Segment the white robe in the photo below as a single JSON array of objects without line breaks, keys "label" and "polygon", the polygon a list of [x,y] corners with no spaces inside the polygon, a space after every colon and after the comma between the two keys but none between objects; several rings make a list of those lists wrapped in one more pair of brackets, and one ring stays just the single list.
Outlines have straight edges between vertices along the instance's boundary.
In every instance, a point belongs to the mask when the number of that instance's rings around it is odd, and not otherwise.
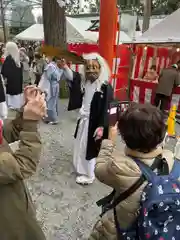
[{"label": "white robe", "polygon": [[[21,94],[15,95],[6,94],[6,99],[7,107],[11,109],[15,109],[13,110],[19,109],[23,106],[24,102],[24,95],[22,92]],[[2,74],[1,77],[3,82],[4,90],[6,93],[5,83],[5,79],[4,81]]]},{"label": "white robe", "polygon": [[15,95],[11,95],[7,94],[6,96],[6,100],[8,108],[13,109],[19,109],[23,106],[24,102],[24,100],[23,93],[21,94]]},{"label": "white robe", "polygon": [[3,120],[7,118],[8,114],[8,110],[6,102],[1,102],[0,105],[0,120]]},{"label": "white robe", "polygon": [[80,110],[80,121],[76,139],[75,140],[74,148],[73,163],[77,174],[88,176],[88,177],[93,178],[95,177],[94,172],[96,162],[96,158],[94,158],[90,160],[86,160],[87,141],[88,139],[88,128],[89,124],[90,108],[92,99],[97,88],[97,83],[95,82],[93,83],[87,82],[85,86],[85,94],[83,100],[82,106]]}]

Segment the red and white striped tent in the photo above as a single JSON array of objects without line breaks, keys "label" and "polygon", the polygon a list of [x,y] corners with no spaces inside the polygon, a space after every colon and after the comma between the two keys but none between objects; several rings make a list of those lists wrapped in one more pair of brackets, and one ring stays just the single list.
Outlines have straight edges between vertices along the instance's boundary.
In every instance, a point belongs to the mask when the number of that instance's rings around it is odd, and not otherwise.
[{"label": "red and white striped tent", "polygon": [[[154,95],[156,84],[140,81],[149,67],[152,66],[152,63],[156,65],[158,74],[162,69],[174,63],[178,60],[180,60],[180,28],[178,23],[180,22],[180,9],[179,9],[173,13],[165,18],[152,28],[147,31],[135,40],[134,42],[136,45],[136,54],[132,76],[131,83],[131,100],[142,103],[147,102],[153,103]],[[173,93],[171,98],[170,105],[176,105],[180,109],[180,87],[177,87]]]}]

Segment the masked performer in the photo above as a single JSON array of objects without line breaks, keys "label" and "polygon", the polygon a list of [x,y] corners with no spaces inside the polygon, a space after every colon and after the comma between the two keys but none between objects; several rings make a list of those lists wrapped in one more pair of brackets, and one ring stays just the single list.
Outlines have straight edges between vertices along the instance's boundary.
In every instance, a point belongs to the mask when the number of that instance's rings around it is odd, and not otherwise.
[{"label": "masked performer", "polygon": [[23,67],[20,61],[20,55],[18,47],[15,42],[8,42],[6,45],[5,55],[6,57],[4,64],[2,65],[2,69],[1,71],[2,75],[5,80],[6,84],[7,102],[8,107],[15,110],[20,109],[23,104],[23,93],[22,95],[23,89]]},{"label": "masked performer", "polygon": [[69,103],[68,110],[74,110],[80,108],[79,117],[75,133],[75,141],[73,161],[74,166],[78,176],[77,175],[76,182],[79,184],[92,184],[95,178],[94,171],[96,161],[100,148],[102,139],[107,138],[108,136],[108,112],[109,104],[113,99],[113,91],[111,85],[108,83],[110,75],[110,71],[108,66],[104,59],[97,53],[93,53],[83,56],[86,61],[84,75],[82,78],[79,73],[74,73],[73,79],[70,83],[70,98]]}]

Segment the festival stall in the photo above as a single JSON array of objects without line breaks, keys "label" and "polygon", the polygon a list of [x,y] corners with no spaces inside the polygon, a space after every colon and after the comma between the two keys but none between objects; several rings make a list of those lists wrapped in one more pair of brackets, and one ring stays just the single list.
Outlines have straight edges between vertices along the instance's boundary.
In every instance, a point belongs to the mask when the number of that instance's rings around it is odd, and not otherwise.
[{"label": "festival stall", "polygon": [[[144,33],[141,37],[137,38],[135,42],[134,53],[134,63],[130,85],[130,97],[132,101],[137,102],[143,103],[148,102],[153,103],[154,100],[155,90],[157,86],[157,83],[152,82],[149,80],[143,80],[143,77],[147,71],[152,65],[156,66],[157,73],[160,74],[161,70],[180,60],[180,38],[179,27],[176,23],[180,21],[180,8],[177,11],[167,17],[158,24]],[[174,91],[172,95],[171,100],[169,104],[171,106],[175,104],[180,111],[180,87],[177,87]]]}]

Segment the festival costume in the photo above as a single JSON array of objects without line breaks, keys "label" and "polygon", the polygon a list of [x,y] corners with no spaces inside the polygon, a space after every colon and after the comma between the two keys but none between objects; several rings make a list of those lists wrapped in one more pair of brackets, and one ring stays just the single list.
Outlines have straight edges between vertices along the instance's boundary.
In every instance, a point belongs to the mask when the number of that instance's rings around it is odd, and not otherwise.
[{"label": "festival costume", "polygon": [[[96,158],[100,150],[102,140],[108,137],[108,110],[110,102],[113,100],[113,90],[110,84],[107,83],[107,75],[103,80],[103,74],[100,74],[99,78],[96,81],[92,82],[87,79],[83,87],[82,86],[83,81],[79,74],[80,73],[74,73],[74,78],[70,85],[70,98],[69,103],[68,110],[74,110],[80,108],[79,116],[74,137],[75,137],[74,149],[73,160],[73,164],[77,174],[79,175],[76,180],[77,183],[88,184],[92,183],[95,178],[94,171],[95,166],[96,162]],[[104,130],[102,139],[99,140],[96,141],[94,134],[97,129],[102,127]],[[101,68],[105,70],[101,65]]]},{"label": "festival costume", "polygon": [[18,66],[10,55],[9,54],[6,58],[4,64],[3,62],[1,73],[6,82],[6,90],[7,104],[10,109],[15,109],[13,110],[19,109],[22,107],[23,103],[23,67],[21,63],[20,66]]}]

